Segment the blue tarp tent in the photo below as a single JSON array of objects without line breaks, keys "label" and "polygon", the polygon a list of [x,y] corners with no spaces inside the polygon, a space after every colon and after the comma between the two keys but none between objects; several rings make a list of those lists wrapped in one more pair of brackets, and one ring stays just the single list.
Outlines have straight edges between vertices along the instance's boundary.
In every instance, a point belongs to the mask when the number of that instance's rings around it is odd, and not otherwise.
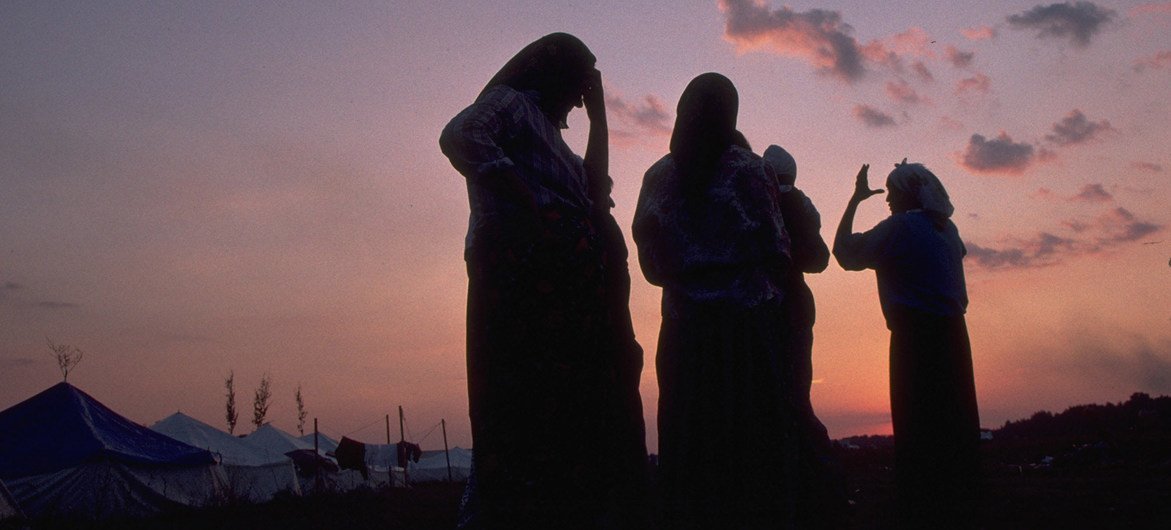
[{"label": "blue tarp tent", "polygon": [[0,477],[9,488],[18,505],[30,516],[44,515],[97,517],[121,515],[149,515],[169,506],[203,504],[215,497],[218,482],[214,456],[209,451],[190,446],[128,420],[72,385],[60,383],[0,413]]}]

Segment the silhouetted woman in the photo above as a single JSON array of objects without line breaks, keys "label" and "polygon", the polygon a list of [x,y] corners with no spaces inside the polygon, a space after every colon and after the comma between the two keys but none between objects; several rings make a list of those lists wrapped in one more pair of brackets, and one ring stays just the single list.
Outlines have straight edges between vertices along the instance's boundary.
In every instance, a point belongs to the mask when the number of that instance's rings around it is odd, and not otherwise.
[{"label": "silhouetted woman", "polygon": [[[465,251],[469,278],[467,340],[469,403],[474,449],[474,491],[463,525],[476,528],[558,528],[635,527],[646,454],[638,385],[643,354],[634,339],[628,308],[629,281],[623,237],[609,210],[608,135],[601,79],[593,54],[578,38],[557,32],[527,45],[494,76],[473,104],[453,118],[441,134],[440,145],[455,168],[466,177],[471,213]],[[569,111],[584,105],[591,126],[584,160],[572,152],[561,136]]]},{"label": "silhouetted woman", "polygon": [[863,165],[835,237],[833,253],[842,267],[848,270],[875,269],[880,302],[891,335],[890,348],[891,407],[896,450],[896,469],[900,514],[906,523],[928,526],[963,523],[962,505],[972,496],[978,475],[979,424],[970,344],[964,316],[968,304],[962,260],[966,252],[956,227],[949,219],[954,209],[939,179],[921,164],[902,162],[887,177],[887,200],[892,215],[865,233],[851,233],[858,203],[883,191],[868,189],[868,165]]},{"label": "silhouetted woman", "polygon": [[706,73],[689,82],[679,101],[669,152],[645,173],[633,226],[641,267],[648,281],[662,287],[662,323],[658,345],[660,476],[665,528],[753,528],[791,525],[793,513],[791,485],[795,458],[793,403],[788,395],[782,305],[784,275],[789,263],[789,243],[780,212],[780,187],[771,169],[749,149],[737,128],[738,95],[733,83],[720,74]]},{"label": "silhouetted woman", "polygon": [[796,497],[797,523],[803,528],[838,528],[847,518],[847,491],[844,474],[833,455],[833,445],[826,428],[817,417],[811,403],[813,331],[816,311],[814,297],[804,278],[805,273],[821,273],[828,266],[830,251],[820,233],[822,218],[810,198],[796,186],[797,163],[790,153],[778,145],[770,145],[761,155],[775,172],[780,184],[782,216],[790,239],[792,265],[785,274],[783,305],[789,343],[785,348],[790,360],[792,380],[786,385],[796,406],[800,457]]}]

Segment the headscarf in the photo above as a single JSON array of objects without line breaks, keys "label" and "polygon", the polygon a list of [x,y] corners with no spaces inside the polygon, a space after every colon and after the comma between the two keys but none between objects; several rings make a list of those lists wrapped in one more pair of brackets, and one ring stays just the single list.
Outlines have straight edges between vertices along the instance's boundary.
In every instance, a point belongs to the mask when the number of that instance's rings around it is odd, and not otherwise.
[{"label": "headscarf", "polygon": [[515,55],[497,72],[480,93],[479,97],[495,86],[503,84],[519,91],[534,90],[540,94],[540,106],[557,124],[564,124],[569,109],[550,108],[556,105],[561,95],[573,90],[580,90],[594,68],[596,58],[585,44],[575,36],[565,33],[553,33],[540,38],[526,46]]},{"label": "headscarf", "polygon": [[683,178],[685,192],[693,192],[706,186],[709,179],[715,174],[720,157],[729,146],[746,142],[736,129],[738,106],[738,93],[732,82],[723,75],[709,72],[699,75],[690,82],[683,92],[677,106],[677,115],[670,143],[670,150],[677,169]]},{"label": "headscarf", "polygon": [[907,163],[905,157],[902,162],[895,165],[895,169],[887,176],[887,184],[888,188],[896,189],[916,199],[922,209],[940,219],[947,219],[953,214],[954,208],[945,189],[939,179],[921,163]]},{"label": "headscarf", "polygon": [[790,185],[794,185],[797,175],[797,165],[794,157],[783,148],[777,145],[770,145],[763,153],[762,158],[772,166],[781,184]]}]

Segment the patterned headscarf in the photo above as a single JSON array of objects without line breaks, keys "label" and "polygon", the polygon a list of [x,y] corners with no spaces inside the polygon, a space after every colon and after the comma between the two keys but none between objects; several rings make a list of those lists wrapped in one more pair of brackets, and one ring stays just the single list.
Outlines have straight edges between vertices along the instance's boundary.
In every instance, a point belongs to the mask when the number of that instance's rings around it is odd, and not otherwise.
[{"label": "patterned headscarf", "polygon": [[888,188],[896,189],[916,199],[923,210],[945,219],[950,218],[954,211],[948,195],[939,179],[921,163],[907,163],[905,157],[902,162],[895,165],[895,169],[887,176],[887,184]]},{"label": "patterned headscarf", "polygon": [[565,33],[551,33],[527,45],[507,62],[493,77],[481,91],[480,97],[494,86],[505,84],[517,90],[535,90],[544,97],[539,103],[553,119],[563,125],[566,115],[553,116],[554,113],[565,113],[565,109],[548,108],[555,98],[550,96],[580,89],[593,70],[597,59],[585,44],[575,36]]},{"label": "patterned headscarf", "polygon": [[709,72],[695,77],[684,90],[677,105],[676,119],[670,142],[670,151],[682,176],[684,188],[689,196],[708,185],[708,180],[716,173],[720,157],[728,147],[746,141],[736,128],[738,109],[738,93],[733,83],[721,74]]}]

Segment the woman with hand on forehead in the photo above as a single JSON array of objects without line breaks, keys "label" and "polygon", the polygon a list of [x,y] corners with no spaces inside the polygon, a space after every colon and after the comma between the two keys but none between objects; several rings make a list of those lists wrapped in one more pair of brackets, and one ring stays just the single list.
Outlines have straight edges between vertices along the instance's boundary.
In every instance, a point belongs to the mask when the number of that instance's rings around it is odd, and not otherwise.
[{"label": "woman with hand on forehead", "polygon": [[909,525],[953,524],[963,519],[965,503],[972,502],[979,473],[978,449],[979,423],[970,343],[964,316],[968,302],[962,260],[967,251],[951,218],[954,209],[940,180],[923,165],[904,160],[887,176],[887,201],[892,215],[865,233],[853,233],[852,227],[858,204],[881,191],[868,188],[868,165],[862,166],[834,240],[833,253],[841,267],[848,270],[875,269],[880,303],[890,334],[891,409],[895,443],[895,469],[900,517]]},{"label": "woman with hand on forehead", "polygon": [[[474,470],[461,528],[640,528],[646,458],[645,438],[639,389],[643,353],[634,338],[628,306],[630,284],[625,243],[611,212],[607,122],[601,77],[589,48],[573,35],[554,32],[522,48],[487,84],[475,101],[446,124],[439,141],[443,152],[466,180],[471,213],[464,251],[468,274],[467,357],[469,404],[474,450]],[[570,111],[583,105],[590,123],[585,158],[574,153],[561,136]]]}]

